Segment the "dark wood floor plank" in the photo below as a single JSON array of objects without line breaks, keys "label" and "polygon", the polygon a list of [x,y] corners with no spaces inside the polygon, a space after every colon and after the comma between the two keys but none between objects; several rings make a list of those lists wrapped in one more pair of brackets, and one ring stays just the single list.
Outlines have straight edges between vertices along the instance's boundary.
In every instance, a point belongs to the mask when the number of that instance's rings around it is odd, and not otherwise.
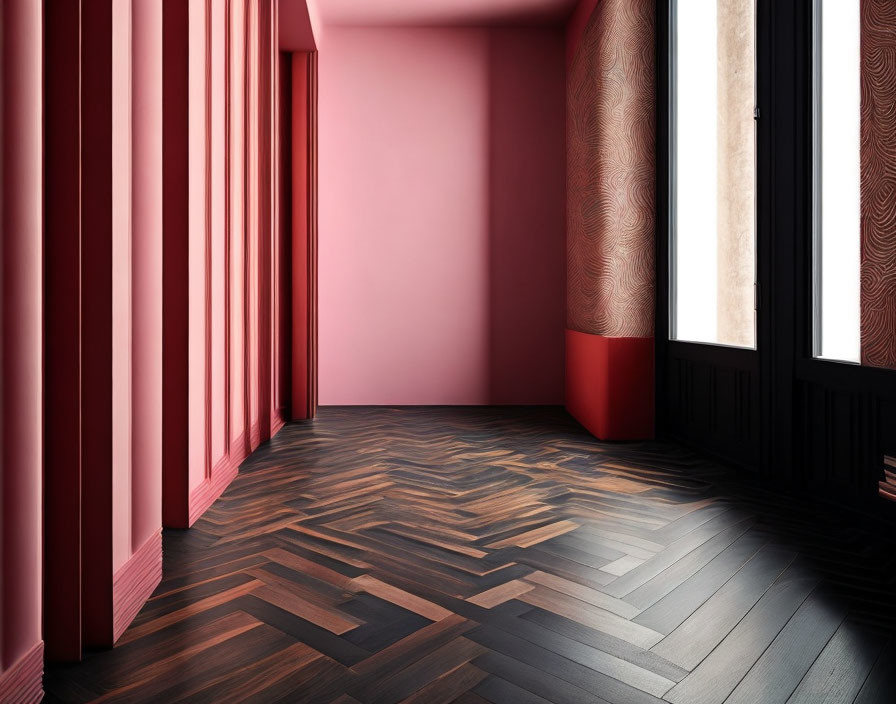
[{"label": "dark wood floor plank", "polygon": [[[165,677],[156,677],[129,688],[111,691],[100,701],[127,704],[150,704],[156,702],[173,702],[194,699],[214,689],[219,697],[226,689],[218,686],[242,668],[234,667],[240,652],[250,651],[256,654],[250,667],[257,666],[268,658],[283,652],[297,644],[276,629],[263,625],[237,635],[210,648],[179,661],[176,668]],[[303,650],[310,651],[307,646],[302,645]]]},{"label": "dark wood floor plank", "polygon": [[237,601],[238,607],[260,620],[276,628],[300,641],[308,644],[323,654],[345,665],[350,666],[368,657],[370,653],[333,634],[326,630],[287,611],[253,596],[248,596]]},{"label": "dark wood floor plank", "polygon": [[553,540],[553,544],[565,545],[607,560],[614,560],[624,555],[629,555],[643,559],[648,559],[655,555],[657,551],[646,550],[637,546],[619,542],[612,539],[582,532],[580,529],[559,537]]},{"label": "dark wood floor plank", "polygon": [[540,586],[535,589],[519,596],[519,600],[580,622],[589,627],[627,641],[644,649],[648,649],[657,644],[662,638],[661,634],[610,612],[564,594]]},{"label": "dark wood floor plank", "polygon": [[767,591],[753,608],[689,676],[667,694],[666,698],[675,704],[719,704],[726,699],[817,585],[816,578],[803,576],[798,569],[785,574]]},{"label": "dark wood floor plank", "polygon": [[656,653],[688,670],[695,668],[737,624],[742,619],[795,558],[795,553],[785,549],[766,547],[761,550],[710,598],[676,629],[653,648]]},{"label": "dark wood floor plank", "polygon": [[772,702],[786,702],[840,625],[846,613],[844,605],[817,589],[801,606],[769,647],[734,690],[728,700],[729,704],[745,704],[759,701]]},{"label": "dark wood floor plank", "polygon": [[656,577],[693,551],[714,538],[721,532],[734,526],[745,523],[749,520],[737,512],[727,511],[702,523],[668,545],[666,549],[637,568],[611,583],[602,590],[612,595],[622,598]]},{"label": "dark wood floor plank", "polygon": [[886,639],[885,635],[873,631],[867,627],[846,620],[830,640],[788,700],[788,704],[834,704],[838,702],[851,702],[856,698],[881,651]]},{"label": "dark wood floor plank", "polygon": [[474,665],[465,664],[436,679],[402,701],[406,704],[449,704],[481,682],[488,675]]},{"label": "dark wood floor plank", "polygon": [[633,621],[664,634],[669,634],[676,628],[709,598],[743,566],[766,543],[767,537],[748,531],[703,567],[656,602],[633,617]]},{"label": "dark wood floor plank", "polygon": [[486,651],[481,645],[461,636],[446,644],[412,664],[382,679],[350,693],[361,701],[373,704],[392,704],[404,699],[438,679],[473,660]]},{"label": "dark wood floor plank", "polygon": [[665,660],[649,650],[645,650],[626,641],[588,627],[574,621],[545,610],[536,608],[522,615],[522,618],[571,639],[598,649],[652,672],[674,682],[680,682],[689,672]]},{"label": "dark wood floor plank", "polygon": [[647,609],[695,574],[746,532],[754,521],[750,517],[720,532],[651,579],[625,596],[624,600],[641,610]]},{"label": "dark wood floor plank", "polygon": [[523,697],[517,701],[524,701],[523,692],[557,704],[607,704],[607,702],[596,694],[582,689],[560,678],[527,665],[501,653],[491,651],[473,661],[477,667],[508,683],[512,681],[515,685],[511,688],[502,687],[496,690],[488,685],[490,677],[472,691],[493,701],[494,693],[501,692],[501,697],[506,696],[503,691]]},{"label": "dark wood floor plank", "polygon": [[[658,697],[670,689],[675,683],[648,665],[645,667],[645,660],[617,655],[611,648],[599,648],[581,640],[568,637],[557,630],[546,628],[534,621],[502,617],[496,614],[490,614],[484,621],[485,625],[499,629],[507,634],[511,639],[520,638],[531,644],[621,682]],[[653,659],[646,658],[650,665],[654,664]]]},{"label": "dark wood floor plank", "polygon": [[[523,582],[534,586],[538,585],[575,598],[621,617],[633,620],[640,613],[637,608],[626,602],[580,584],[549,573],[537,571],[523,578]],[[519,594],[526,593],[522,590]]]},{"label": "dark wood floor plank", "polygon": [[896,642],[891,634],[890,640],[876,660],[860,691],[855,700],[855,704],[887,704],[893,701],[896,690]]},{"label": "dark wood floor plank", "polygon": [[478,685],[474,691],[486,701],[496,704],[551,704],[551,700],[545,699],[496,676],[491,675]]},{"label": "dark wood floor plank", "polygon": [[620,681],[523,639],[489,627],[481,627],[469,632],[468,637],[487,648],[501,653],[545,673],[552,675],[586,691],[600,693],[601,697],[612,702],[629,702],[633,704],[658,704],[661,700],[653,695],[630,686]]}]

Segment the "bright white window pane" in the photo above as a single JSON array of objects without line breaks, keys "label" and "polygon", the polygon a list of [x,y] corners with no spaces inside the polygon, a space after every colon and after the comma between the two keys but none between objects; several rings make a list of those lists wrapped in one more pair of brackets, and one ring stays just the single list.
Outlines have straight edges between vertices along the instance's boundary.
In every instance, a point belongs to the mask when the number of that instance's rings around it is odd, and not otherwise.
[{"label": "bright white window pane", "polygon": [[816,236],[816,339],[815,354],[823,358],[858,362],[860,358],[860,40],[860,0],[817,0],[816,11]]},{"label": "bright white window pane", "polygon": [[716,3],[703,3],[692,0],[681,0],[678,4],[677,69],[675,82],[677,103],[676,136],[677,148],[676,179],[677,201],[676,254],[677,314],[676,337],[684,340],[715,341],[717,334],[716,226],[717,216],[715,193],[717,178],[717,20]]},{"label": "bright white window pane", "polygon": [[674,4],[674,111],[673,122],[674,164],[673,177],[674,217],[672,224],[673,282],[676,303],[672,311],[674,339],[749,347],[755,346],[754,284],[755,280],[755,139],[754,0],[727,0],[719,3],[702,0],[677,0]]}]

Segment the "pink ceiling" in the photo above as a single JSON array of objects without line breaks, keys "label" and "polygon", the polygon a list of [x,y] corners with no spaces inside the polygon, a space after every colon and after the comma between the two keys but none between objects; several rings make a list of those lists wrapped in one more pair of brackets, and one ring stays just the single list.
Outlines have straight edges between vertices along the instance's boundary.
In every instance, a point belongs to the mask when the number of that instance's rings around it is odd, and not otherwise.
[{"label": "pink ceiling", "polygon": [[578,0],[315,0],[323,24],[356,26],[371,25],[450,25],[562,23],[568,18]]}]

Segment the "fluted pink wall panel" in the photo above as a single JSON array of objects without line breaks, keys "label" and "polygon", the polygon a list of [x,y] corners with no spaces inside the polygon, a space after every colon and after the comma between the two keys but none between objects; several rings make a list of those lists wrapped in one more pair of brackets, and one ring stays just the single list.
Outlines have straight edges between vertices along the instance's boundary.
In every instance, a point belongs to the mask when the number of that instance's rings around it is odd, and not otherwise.
[{"label": "fluted pink wall panel", "polygon": [[45,160],[55,166],[46,183],[47,192],[58,207],[47,220],[46,238],[54,256],[46,261],[49,278],[45,313],[48,342],[45,349],[49,419],[66,430],[45,439],[48,449],[45,470],[47,513],[45,538],[48,579],[44,594],[48,654],[55,659],[79,659],[82,646],[111,646],[161,579],[161,285],[161,88],[161,6],[148,0],[97,0],[46,8],[47,35],[51,40],[46,84],[49,138],[45,144]]},{"label": "fluted pink wall panel", "polygon": [[272,0],[190,0],[187,4],[171,0],[165,4],[166,62],[164,167],[166,175],[165,225],[165,324],[166,328],[165,375],[184,380],[182,385],[166,389],[164,408],[165,445],[164,522],[171,527],[188,527],[224,490],[249,452],[281,425],[272,390],[280,367],[274,274],[281,268],[273,225],[278,201],[273,190],[275,109],[274,104],[276,14]]}]

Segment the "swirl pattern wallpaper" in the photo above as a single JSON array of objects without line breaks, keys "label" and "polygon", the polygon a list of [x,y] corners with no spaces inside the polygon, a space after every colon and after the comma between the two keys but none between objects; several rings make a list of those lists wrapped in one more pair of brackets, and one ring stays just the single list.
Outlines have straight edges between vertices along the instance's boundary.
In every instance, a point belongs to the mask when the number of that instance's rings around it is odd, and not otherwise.
[{"label": "swirl pattern wallpaper", "polygon": [[861,141],[861,193],[862,241],[861,264],[861,351],[862,364],[875,367],[896,368],[896,3],[891,0],[862,0]]},{"label": "swirl pattern wallpaper", "polygon": [[650,0],[602,0],[595,9],[569,69],[567,91],[568,178],[567,235],[567,328],[576,331],[612,337],[648,337],[654,334],[655,247],[655,3]]}]

